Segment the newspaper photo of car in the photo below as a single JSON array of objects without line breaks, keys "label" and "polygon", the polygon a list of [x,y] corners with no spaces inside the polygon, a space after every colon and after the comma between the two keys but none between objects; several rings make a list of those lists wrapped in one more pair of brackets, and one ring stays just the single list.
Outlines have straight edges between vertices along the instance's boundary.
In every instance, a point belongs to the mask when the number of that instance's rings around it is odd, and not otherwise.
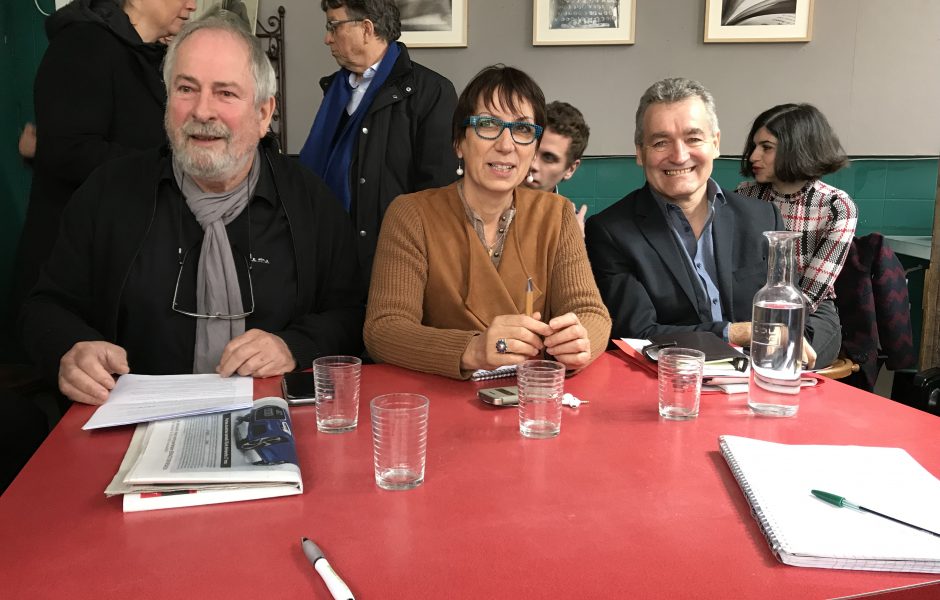
[{"label": "newspaper photo of car", "polygon": [[124,512],[130,512],[294,495],[304,492],[288,404],[282,398],[266,397],[255,401],[252,408],[141,424],[136,429],[118,472],[104,493],[109,496],[122,495]]},{"label": "newspaper photo of car", "polygon": [[[289,414],[286,409],[275,405],[265,405],[253,409],[247,414],[240,416],[236,419],[236,447],[243,452],[253,452],[258,458],[250,462],[257,465],[271,465],[298,462],[294,443]],[[247,432],[245,437],[239,437],[240,429],[242,424],[247,424]]]}]

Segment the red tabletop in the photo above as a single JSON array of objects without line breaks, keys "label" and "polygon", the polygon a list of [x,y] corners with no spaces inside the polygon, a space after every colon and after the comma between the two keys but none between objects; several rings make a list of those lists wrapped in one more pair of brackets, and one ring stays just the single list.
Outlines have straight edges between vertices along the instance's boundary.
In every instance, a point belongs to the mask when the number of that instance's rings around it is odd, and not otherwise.
[{"label": "red tabletop", "polygon": [[[330,598],[328,590],[300,552],[301,535],[315,540],[358,598],[586,598],[590,597],[813,598],[837,597],[901,588],[897,598],[937,598],[940,587],[912,587],[937,580],[937,576],[802,568],[777,563],[717,447],[718,435],[732,434],[788,443],[855,444],[904,447],[933,474],[940,474],[940,419],[830,380],[817,389],[804,389],[796,419],[765,419],[749,415],[743,396],[704,395],[699,419],[674,423],[657,417],[656,379],[608,354],[566,384],[566,390],[591,402],[576,410],[565,408],[559,438],[532,441],[519,436],[517,410],[487,406],[476,400],[476,385],[380,365],[363,367],[359,429],[347,434],[317,434],[312,406],[292,409],[306,490],[301,496],[220,505],[123,514],[120,499],[106,499],[102,492],[116,471],[130,439],[131,427],[85,433],[80,428],[93,408],[74,405],[0,501],[0,595],[5,598]],[[413,491],[395,492],[380,490],[373,481],[368,400],[387,391],[421,392],[431,399],[426,483]],[[256,395],[279,395],[275,380],[256,381]]]}]

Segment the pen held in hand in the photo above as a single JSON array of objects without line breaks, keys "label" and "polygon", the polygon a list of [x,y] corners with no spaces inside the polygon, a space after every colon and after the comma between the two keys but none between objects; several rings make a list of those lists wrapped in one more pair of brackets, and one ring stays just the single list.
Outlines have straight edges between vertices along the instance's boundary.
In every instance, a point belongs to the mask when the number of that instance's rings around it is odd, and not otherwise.
[{"label": "pen held in hand", "polygon": [[321,549],[311,540],[302,536],[302,549],[307,559],[318,573],[326,585],[332,596],[336,600],[354,600],[351,590],[333,569],[325,557]]},{"label": "pen held in hand", "polygon": [[867,508],[850,502],[843,497],[830,493],[818,490],[811,490],[811,493],[818,498],[828,503],[838,507],[850,508],[858,511],[870,513],[897,523],[935,536],[940,537],[940,533],[935,532]]},{"label": "pen held in hand", "polygon": [[532,317],[534,313],[534,288],[532,278],[528,278],[527,281],[525,297],[525,312],[526,316]]}]

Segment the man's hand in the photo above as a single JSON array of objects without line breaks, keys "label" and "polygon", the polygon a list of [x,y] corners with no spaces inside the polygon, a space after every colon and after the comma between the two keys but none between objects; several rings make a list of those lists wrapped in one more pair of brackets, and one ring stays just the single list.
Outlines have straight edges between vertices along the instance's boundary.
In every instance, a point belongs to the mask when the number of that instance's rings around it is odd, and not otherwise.
[{"label": "man's hand", "polygon": [[742,347],[749,346],[751,342],[751,336],[752,322],[737,322],[735,323],[730,323],[728,333],[728,342]]},{"label": "man's hand", "polygon": [[569,370],[581,369],[590,362],[590,342],[586,330],[581,324],[578,317],[572,312],[551,319],[548,324],[554,332],[544,340],[547,352],[564,365]]},{"label": "man's hand", "polygon": [[102,341],[77,342],[61,359],[58,380],[59,389],[65,396],[74,401],[95,405],[100,405],[106,401],[110,391],[115,385],[113,374],[125,374],[129,372],[126,351],[117,345]]},{"label": "man's hand", "polygon": [[[731,323],[729,327],[729,331],[728,335],[730,343],[742,346],[750,345],[751,339],[751,322],[742,322],[738,323]],[[803,336],[802,355],[801,359],[806,369],[813,369],[816,361],[816,353],[806,338]]]},{"label": "man's hand", "polygon": [[239,375],[261,378],[279,375],[292,370],[296,367],[296,362],[285,342],[279,336],[257,329],[252,329],[230,341],[224,349],[219,364],[216,368],[217,373],[223,377],[227,377],[235,373]]}]

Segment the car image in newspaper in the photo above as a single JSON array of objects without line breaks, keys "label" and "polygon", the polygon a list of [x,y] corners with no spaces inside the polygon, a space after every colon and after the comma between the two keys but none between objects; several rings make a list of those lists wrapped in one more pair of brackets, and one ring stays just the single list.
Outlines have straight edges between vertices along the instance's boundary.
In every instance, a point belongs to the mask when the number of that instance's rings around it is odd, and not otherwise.
[{"label": "car image in newspaper", "polygon": [[303,493],[303,485],[288,404],[282,399],[271,397],[256,400],[251,409],[151,422],[137,427],[120,468],[105,492],[107,496],[123,495],[125,512],[276,497]]},{"label": "car image in newspaper", "polygon": [[253,408],[248,414],[240,416],[236,419],[236,436],[240,434],[241,424],[247,424],[245,437],[236,437],[236,446],[250,456],[253,452],[258,458],[248,460],[256,465],[271,465],[289,463],[298,464],[296,448],[294,443],[289,414],[286,408],[274,405],[267,405]]}]

